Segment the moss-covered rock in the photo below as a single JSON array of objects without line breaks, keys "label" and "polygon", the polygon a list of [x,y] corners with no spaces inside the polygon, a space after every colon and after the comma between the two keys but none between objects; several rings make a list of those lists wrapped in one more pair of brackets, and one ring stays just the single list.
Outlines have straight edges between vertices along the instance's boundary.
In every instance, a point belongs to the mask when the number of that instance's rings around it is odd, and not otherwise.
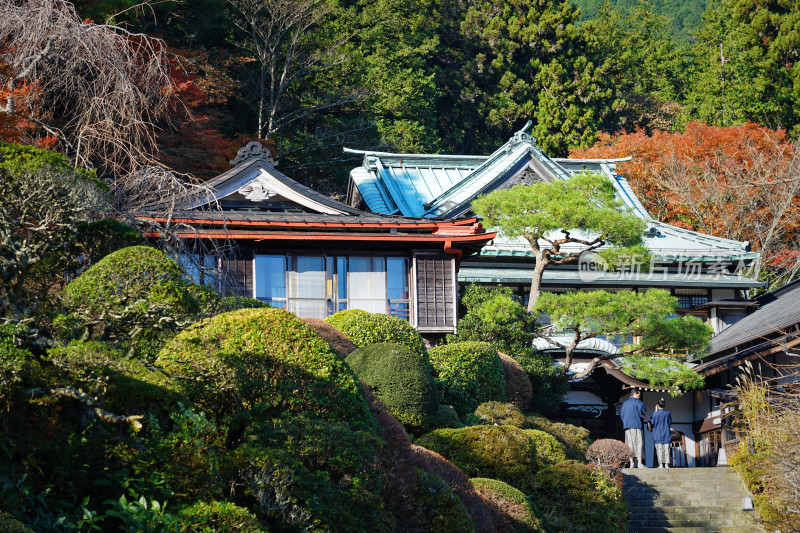
[{"label": "moss-covered rock", "polygon": [[536,513],[535,507],[527,496],[519,490],[508,484],[498,480],[483,478],[474,478],[470,480],[477,491],[481,494],[501,513],[510,521],[516,531],[520,533],[545,533],[545,529]]},{"label": "moss-covered rock", "polygon": [[304,318],[303,320],[313,328],[331,347],[339,356],[343,359],[358,348],[344,333],[343,333],[330,324],[321,319],[313,318]]},{"label": "moss-covered rock", "polygon": [[534,502],[543,513],[550,525],[556,530],[580,533],[614,533],[627,530],[627,509],[622,492],[605,474],[587,465],[576,461],[568,460],[543,469],[534,476],[530,494]]},{"label": "moss-covered rock", "polygon": [[182,509],[179,513],[181,524],[189,531],[193,533],[268,533],[267,529],[261,525],[256,516],[251,513],[246,509],[229,502],[214,501],[208,502],[201,501]]},{"label": "moss-covered rock", "polygon": [[175,384],[201,409],[220,417],[246,409],[256,409],[260,418],[284,418],[304,415],[333,420],[346,420],[355,427],[375,427],[358,383],[347,365],[336,356],[328,344],[309,326],[292,314],[278,308],[240,310],[215,316],[181,332],[160,352],[156,363],[168,373],[176,376]]},{"label": "moss-covered rock", "polygon": [[507,400],[518,408],[523,411],[529,409],[533,396],[533,391],[531,382],[524,368],[512,357],[502,353],[498,353],[503,365],[505,380],[505,390]]},{"label": "moss-covered rock", "polygon": [[440,392],[440,402],[454,407],[459,414],[464,415],[472,413],[479,404],[489,401],[505,401],[505,380],[502,363],[494,346],[485,342],[463,342],[435,347],[429,350],[430,361],[436,373]]},{"label": "moss-covered rock", "polygon": [[377,343],[360,348],[347,356],[346,361],[359,380],[370,388],[392,414],[396,416],[400,422],[413,428],[431,426],[439,408],[438,393],[434,382],[421,358],[404,346],[396,343]]},{"label": "moss-covered rock", "polygon": [[510,403],[496,402],[484,402],[475,410],[474,415],[482,425],[510,425],[521,428],[525,426],[525,417],[521,411],[517,407]]},{"label": "moss-covered rock", "polygon": [[435,430],[417,439],[416,444],[439,453],[458,467],[467,475],[473,477],[482,477],[502,480],[527,493],[532,489],[532,475],[541,468],[551,465],[565,458],[563,448],[553,436],[537,430],[525,430],[507,425],[505,426],[474,426],[457,429],[443,429]]},{"label": "moss-covered rock", "polygon": [[466,532],[464,533],[474,532],[475,528],[472,520],[460,498],[453,492],[445,481],[438,476],[417,468],[418,482],[416,493],[416,499],[420,504],[430,524],[430,531],[436,533]]},{"label": "moss-covered rock", "polygon": [[555,437],[564,447],[568,459],[579,461],[583,461],[587,450],[592,441],[589,437],[589,430],[572,424],[561,422],[554,422],[536,413],[525,413],[526,422],[524,427],[527,429],[539,429]]},{"label": "moss-covered rock", "polygon": [[357,346],[362,347],[375,343],[396,343],[404,345],[413,352],[424,357],[426,352],[425,346],[421,336],[408,322],[399,318],[383,314],[372,314],[357,310],[345,310],[337,313],[326,319],[327,322],[345,334]]}]

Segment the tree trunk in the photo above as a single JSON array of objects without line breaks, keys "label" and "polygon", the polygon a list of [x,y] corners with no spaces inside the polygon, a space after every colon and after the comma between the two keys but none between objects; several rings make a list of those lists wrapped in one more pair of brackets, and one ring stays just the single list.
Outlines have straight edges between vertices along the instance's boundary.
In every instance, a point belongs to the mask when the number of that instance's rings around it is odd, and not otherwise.
[{"label": "tree trunk", "polygon": [[536,252],[536,261],[529,294],[529,300],[527,309],[530,314],[534,312],[538,298],[541,292],[541,283],[544,271],[549,261],[549,257],[540,252]]}]

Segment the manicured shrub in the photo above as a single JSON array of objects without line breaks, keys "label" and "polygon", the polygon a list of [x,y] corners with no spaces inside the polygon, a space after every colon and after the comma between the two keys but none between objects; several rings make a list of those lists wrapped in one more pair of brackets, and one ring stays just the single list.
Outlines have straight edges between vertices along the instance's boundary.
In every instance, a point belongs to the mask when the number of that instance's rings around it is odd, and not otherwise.
[{"label": "manicured shrub", "polygon": [[495,349],[489,342],[464,342],[430,348],[429,353],[430,361],[437,375],[441,403],[450,405],[461,415],[472,413],[479,404],[488,401],[505,401],[505,380],[502,363]]},{"label": "manicured shrub", "polygon": [[292,314],[280,309],[265,308],[240,310],[214,316],[178,334],[160,353],[156,362],[169,374],[177,376],[175,383],[200,409],[216,416],[223,416],[247,409],[256,409],[258,416],[264,419],[308,415],[331,420],[345,420],[354,427],[373,428],[373,422],[359,385],[347,365],[336,356],[328,344],[309,326]]},{"label": "manicured shrub", "polygon": [[114,340],[128,344],[139,357],[153,357],[172,334],[203,316],[216,313],[220,305],[218,295],[210,289],[198,286],[184,279],[178,265],[161,251],[145,246],[133,246],[116,251],[106,256],[67,285],[64,291],[64,302],[72,320],[83,324],[86,329],[84,339],[90,331],[98,332],[102,340]]},{"label": "manicured shrub", "polygon": [[604,473],[576,461],[567,460],[542,470],[533,477],[533,484],[529,493],[534,502],[543,513],[548,523],[555,529],[559,531],[594,533],[614,533],[627,530],[627,510],[622,492]]},{"label": "manicured shrub", "polygon": [[229,502],[222,502],[218,501],[204,502],[200,501],[188,507],[183,508],[179,513],[181,523],[190,533],[266,533],[269,531],[261,525],[257,518],[246,509]]},{"label": "manicured shrub", "polygon": [[509,403],[495,402],[485,402],[476,409],[474,415],[482,425],[510,425],[521,428],[525,425],[525,418],[522,412],[515,406]]},{"label": "manicured shrub", "polygon": [[282,531],[363,531],[388,532],[394,529],[394,521],[387,511],[381,495],[381,473],[376,466],[380,445],[379,437],[374,432],[352,429],[347,423],[311,418],[296,418],[289,420],[274,420],[251,426],[244,435],[244,444],[237,448],[230,458],[246,496],[253,502],[253,508],[270,529]]},{"label": "manicured shrub", "polygon": [[569,390],[568,376],[564,375],[561,368],[553,364],[552,358],[549,354],[531,353],[525,352],[514,356],[517,361],[527,374],[532,386],[533,396],[529,409],[538,412],[546,414],[558,411],[564,396]]},{"label": "manicured shrub", "polygon": [[554,422],[536,413],[525,413],[526,423],[524,428],[531,429],[539,429],[555,437],[564,447],[568,459],[579,461],[583,461],[587,450],[591,442],[589,435],[589,430],[575,425],[561,422]]},{"label": "manicured shrub", "polygon": [[613,479],[620,470],[625,467],[633,456],[632,450],[624,442],[613,439],[599,439],[591,444],[588,448],[586,454],[586,459],[595,464],[609,475]]},{"label": "manicured shrub", "polygon": [[446,405],[440,404],[436,415],[433,420],[432,425],[434,429],[451,428],[460,428],[464,426],[461,422],[456,411],[451,407]]},{"label": "manicured shrub", "polygon": [[391,413],[397,417],[400,422],[412,428],[430,426],[439,409],[438,393],[435,384],[424,363],[419,356],[400,344],[390,343],[377,343],[360,348],[347,356],[346,361],[361,383],[369,387]]},{"label": "manicured shrub", "polygon": [[540,520],[536,515],[534,507],[528,497],[522,492],[508,484],[498,480],[483,478],[474,478],[470,480],[477,491],[481,494],[502,514],[511,522],[515,530],[520,533],[544,533],[545,530]]},{"label": "manicured shrub", "polygon": [[529,410],[533,397],[533,391],[531,382],[527,374],[520,364],[514,358],[502,353],[498,353],[503,365],[505,380],[505,391],[507,400],[523,411]]},{"label": "manicured shrub", "polygon": [[475,532],[475,526],[464,505],[457,495],[456,496],[445,481],[439,476],[418,469],[418,483],[416,493],[416,498],[420,503],[430,524],[430,531],[436,533],[465,532]]},{"label": "manicured shrub", "polygon": [[339,356],[343,359],[358,348],[344,333],[343,333],[330,324],[321,319],[311,318],[302,319],[313,328],[331,347]]},{"label": "manicured shrub", "polygon": [[326,319],[327,322],[342,332],[354,343],[360,348],[375,343],[398,343],[405,346],[415,353],[424,357],[426,352],[423,340],[419,333],[406,321],[399,318],[383,314],[372,314],[357,310],[345,310],[337,313]]},{"label": "manicured shrub", "polygon": [[506,425],[507,426],[474,426],[457,429],[444,429],[436,430],[417,439],[416,444],[441,454],[469,476],[476,477],[485,477],[504,481],[527,493],[532,488],[532,475],[540,468],[564,459],[563,447],[552,437],[538,430],[525,430]]}]

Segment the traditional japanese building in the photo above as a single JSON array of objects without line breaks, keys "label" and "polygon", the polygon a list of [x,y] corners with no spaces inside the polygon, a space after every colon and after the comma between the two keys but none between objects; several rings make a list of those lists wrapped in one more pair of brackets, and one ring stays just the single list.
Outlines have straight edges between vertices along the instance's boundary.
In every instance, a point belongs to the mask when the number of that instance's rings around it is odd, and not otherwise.
[{"label": "traditional japanese building", "polygon": [[[220,277],[232,280],[223,290],[228,293],[256,298],[304,317],[323,318],[343,309],[359,309],[396,316],[407,320],[425,336],[433,339],[455,331],[457,318],[457,271],[461,260],[478,252],[495,234],[485,232],[475,218],[437,219],[365,212],[326,197],[294,181],[277,170],[268,150],[257,143],[251,143],[240,151],[230,170],[207,182],[208,194],[192,200],[167,216],[160,210],[142,213],[139,218],[186,227],[178,233],[182,239],[227,242],[228,253],[189,258],[197,281],[215,283]],[[207,250],[221,247],[203,246]]]},{"label": "traditional japanese building", "polygon": [[[346,151],[363,155],[362,165],[351,170],[347,198],[348,205],[378,213],[435,219],[472,216],[471,203],[474,198],[496,189],[537,182],[564,179],[578,172],[589,171],[605,175],[614,186],[620,202],[648,224],[643,239],[653,259],[650,272],[641,272],[634,263],[626,272],[586,272],[577,265],[550,266],[544,273],[543,289],[553,291],[602,289],[611,291],[662,288],[669,290],[678,298],[680,313],[693,313],[705,320],[718,332],[746,315],[745,291],[762,285],[739,274],[742,268],[757,258],[758,254],[749,250],[749,243],[719,238],[672,226],[653,219],[639,200],[626,179],[617,173],[615,164],[629,159],[609,159],[595,160],[550,158],[538,148],[534,140],[523,129],[489,156],[405,154],[351,150]],[[460,289],[471,283],[510,286],[526,303],[532,276],[534,257],[529,244],[522,238],[509,239],[500,234],[476,254],[463,262],[458,275]],[[580,251],[580,244],[568,251]]]}]

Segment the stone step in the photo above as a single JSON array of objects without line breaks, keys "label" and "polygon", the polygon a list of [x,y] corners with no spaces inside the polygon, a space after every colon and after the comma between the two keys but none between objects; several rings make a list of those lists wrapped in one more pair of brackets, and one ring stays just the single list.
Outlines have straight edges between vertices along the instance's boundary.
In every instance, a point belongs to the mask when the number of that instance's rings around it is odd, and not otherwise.
[{"label": "stone step", "polygon": [[760,531],[757,527],[754,530],[754,526],[748,526],[712,527],[630,527],[630,533],[752,533]]},{"label": "stone step", "polygon": [[694,513],[707,514],[724,512],[732,512],[741,513],[745,516],[749,516],[749,512],[740,511],[738,507],[735,508],[730,505],[722,506],[662,506],[658,507],[648,506],[633,506],[629,505],[628,510],[637,516],[643,516],[658,515],[660,516],[687,513]]},{"label": "stone step", "polygon": [[752,523],[752,518],[746,515],[738,516],[728,512],[712,513],[697,513],[689,512],[687,513],[665,513],[661,515],[656,514],[647,516],[637,515],[629,521],[632,527],[633,525],[642,526],[676,526],[687,525],[686,522],[701,523],[709,525],[747,525]]}]

